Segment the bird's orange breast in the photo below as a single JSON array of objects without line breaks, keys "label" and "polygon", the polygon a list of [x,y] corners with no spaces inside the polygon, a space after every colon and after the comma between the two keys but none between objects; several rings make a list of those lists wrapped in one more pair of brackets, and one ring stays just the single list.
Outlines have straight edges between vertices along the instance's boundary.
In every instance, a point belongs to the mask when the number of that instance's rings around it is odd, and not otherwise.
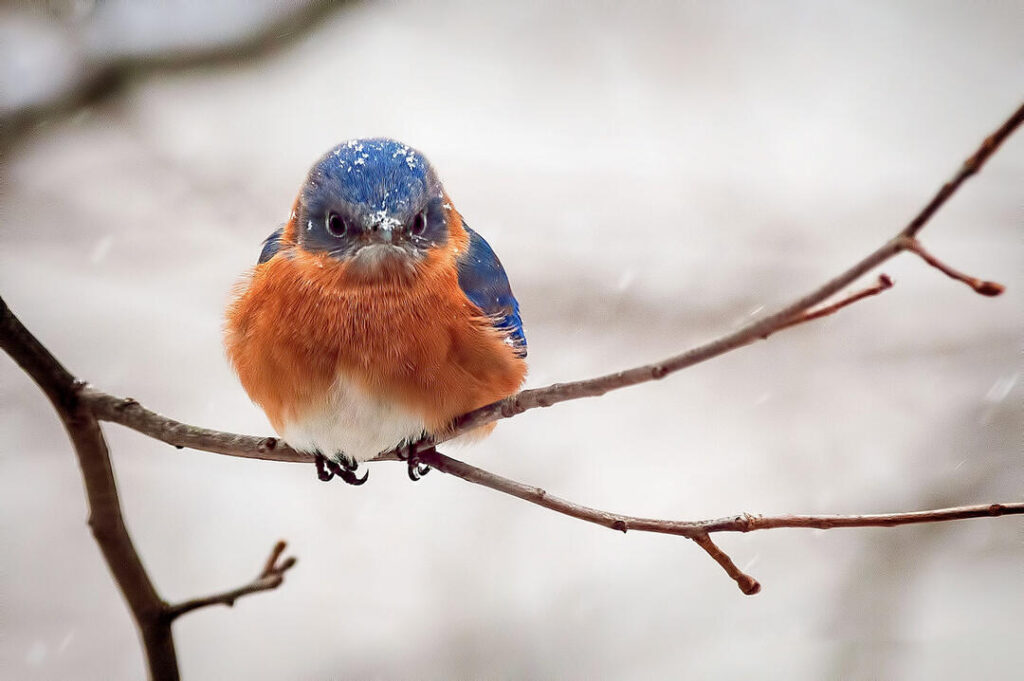
[{"label": "bird's orange breast", "polygon": [[226,347],[231,361],[250,397],[264,409],[276,431],[321,404],[339,375],[353,382],[374,397],[394,402],[421,415],[429,431],[439,433],[455,416],[515,393],[526,374],[526,365],[459,288],[455,255],[466,246],[467,236],[461,229],[453,233],[448,245],[418,265],[414,277],[368,281],[353,277],[343,264],[324,254],[313,254],[294,247],[257,267],[227,311]]}]

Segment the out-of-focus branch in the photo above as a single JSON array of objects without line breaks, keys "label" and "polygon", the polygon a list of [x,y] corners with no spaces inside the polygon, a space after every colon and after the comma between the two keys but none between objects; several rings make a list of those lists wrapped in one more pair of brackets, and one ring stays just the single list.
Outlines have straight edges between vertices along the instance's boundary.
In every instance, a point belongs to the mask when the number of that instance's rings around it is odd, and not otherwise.
[{"label": "out-of-focus branch", "polygon": [[251,582],[238,588],[201,598],[192,599],[181,603],[168,606],[166,616],[171,620],[194,610],[214,605],[225,605],[232,608],[238,598],[260,592],[275,589],[283,583],[285,572],[295,565],[296,557],[289,557],[279,563],[282,555],[287,545],[285,541],[281,540],[273,548],[260,574]]},{"label": "out-of-focus branch", "polygon": [[281,50],[306,34],[332,12],[348,4],[343,0],[314,0],[283,14],[278,20],[267,23],[251,33],[235,41],[147,55],[115,58],[93,65],[74,86],[39,104],[22,109],[0,118],[0,150],[5,150],[39,122],[55,116],[69,115],[84,106],[110,98],[121,92],[134,80],[165,71],[179,71],[191,68],[223,66],[232,63],[240,63]]}]

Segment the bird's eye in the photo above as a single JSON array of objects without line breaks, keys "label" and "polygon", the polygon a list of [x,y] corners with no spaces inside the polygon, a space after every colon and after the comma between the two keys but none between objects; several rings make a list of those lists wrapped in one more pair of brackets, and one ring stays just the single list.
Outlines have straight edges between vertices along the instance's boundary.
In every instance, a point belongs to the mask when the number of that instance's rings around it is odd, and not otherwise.
[{"label": "bird's eye", "polygon": [[424,212],[421,211],[415,215],[412,222],[411,229],[412,234],[416,236],[420,236],[425,232],[427,225],[427,220]]},{"label": "bird's eye", "polygon": [[348,231],[348,225],[345,219],[335,212],[330,212],[326,219],[326,229],[332,236],[339,237],[344,237]]}]

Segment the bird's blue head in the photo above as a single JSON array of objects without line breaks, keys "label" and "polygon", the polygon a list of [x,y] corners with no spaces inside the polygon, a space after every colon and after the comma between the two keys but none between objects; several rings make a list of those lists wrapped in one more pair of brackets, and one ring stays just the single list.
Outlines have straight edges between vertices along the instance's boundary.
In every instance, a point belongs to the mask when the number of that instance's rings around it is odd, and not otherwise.
[{"label": "bird's blue head", "polygon": [[432,249],[445,244],[449,237],[446,213],[451,210],[439,179],[426,158],[418,151],[397,141],[385,138],[349,140],[331,149],[312,167],[298,200],[296,216],[296,240],[299,247],[310,252],[325,253],[368,274],[397,268],[411,271]]}]

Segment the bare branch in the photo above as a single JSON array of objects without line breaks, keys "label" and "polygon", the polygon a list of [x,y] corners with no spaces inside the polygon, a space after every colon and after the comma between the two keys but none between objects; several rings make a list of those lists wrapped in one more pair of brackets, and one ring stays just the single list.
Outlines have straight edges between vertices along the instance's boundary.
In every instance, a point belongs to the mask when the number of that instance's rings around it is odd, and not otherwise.
[{"label": "bare branch", "polygon": [[853,527],[885,527],[999,516],[1024,514],[1024,502],[1012,502],[1003,504],[996,503],[911,512],[884,514],[854,515],[806,515],[756,516],[747,514],[703,522],[703,527],[709,532],[747,532],[778,528],[831,529]]},{"label": "bare branch", "polygon": [[239,457],[290,462],[312,463],[312,455],[296,451],[274,437],[260,437],[229,433],[207,429],[183,423],[164,416],[145,408],[133,398],[119,398],[85,385],[80,389],[80,399],[88,404],[98,419],[117,423],[179,448],[188,448]]},{"label": "bare branch", "polygon": [[741,571],[727,554],[716,545],[707,533],[696,535],[693,540],[711,556],[727,573],[737,584],[741,591],[746,595],[754,595],[760,592],[761,586],[757,580]]},{"label": "bare branch", "polygon": [[[676,535],[694,540],[720,564],[745,594],[756,594],[761,586],[753,578],[739,571],[729,557],[706,537],[711,532],[744,532],[785,527],[827,529],[845,527],[891,526],[1024,513],[1024,503],[995,504],[894,514],[842,516],[834,515],[803,515],[763,516],[744,514],[717,519],[693,521],[676,521],[645,518],[609,512],[581,505],[555,496],[538,487],[524,484],[489,472],[435,451],[427,450],[418,455],[422,462],[438,470],[465,480],[521,499],[555,512],[622,532],[639,531]],[[125,401],[92,388],[84,388],[81,397],[97,410],[97,417],[116,422],[177,446],[185,445],[220,453],[267,460],[312,463],[312,456],[292,449],[278,440],[268,448],[265,443],[274,438],[256,438],[198,428],[178,422],[146,409],[133,400]],[[246,444],[252,444],[252,449],[238,449]]]},{"label": "bare branch", "polygon": [[674,521],[630,516],[587,507],[549,494],[541,488],[523,484],[486,471],[432,450],[421,454],[419,459],[432,467],[465,480],[521,499],[556,512],[621,532],[636,531],[674,535],[692,539],[723,567],[746,595],[759,593],[760,585],[756,580],[740,571],[726,554],[711,541],[708,534],[718,532],[747,532],[779,528],[804,528],[827,529],[847,527],[893,526],[974,518],[1024,514],[1024,502],[959,507],[916,512],[869,515],[798,515],[766,516],[743,514],[724,518],[694,521]]},{"label": "bare branch", "polygon": [[[190,602],[170,608],[157,592],[136,550],[125,525],[108,448],[91,401],[85,396],[86,386],[72,376],[16,317],[0,296],[0,345],[46,394],[64,425],[79,461],[90,510],[88,523],[105,561],[126,601],[143,641],[150,677],[156,681],[172,681],[180,678],[171,627],[172,619],[203,605]],[[284,542],[279,542],[259,579],[244,589],[245,594],[275,588],[283,581],[283,573],[294,565],[295,559],[289,558],[279,565],[277,561],[284,549]],[[103,402],[115,405],[133,402],[105,395]],[[258,447],[261,438],[239,438],[241,442],[257,441],[253,447]],[[185,430],[202,430],[178,424]],[[219,602],[226,602],[227,594],[222,594]],[[216,439],[224,439],[221,432]]]},{"label": "bare branch", "polygon": [[[694,540],[722,565],[745,593],[756,594],[756,581],[740,572],[717,546],[714,553],[698,539],[714,532],[747,532],[784,527],[826,529],[845,527],[891,526],[972,518],[1024,514],[1024,503],[990,504],[906,513],[871,515],[800,515],[766,516],[743,514],[723,518],[693,521],[674,521],[631,516],[588,507],[557,497],[538,487],[524,484],[489,472],[435,451],[425,450],[418,455],[422,462],[438,470],[462,479],[529,502],[555,512],[621,532],[638,531],[675,535]],[[133,400],[122,408],[117,407],[125,401],[92,388],[82,390],[83,399],[96,409],[98,417],[116,422],[175,445],[182,445],[189,440],[198,449],[246,457],[289,462],[312,462],[312,456],[292,449],[282,442],[256,450],[267,438],[256,438],[198,428],[178,422],[146,409]],[[238,447],[247,441],[255,444],[252,450],[238,451]]]},{"label": "bare branch", "polygon": [[0,150],[4,151],[32,129],[39,121],[72,113],[84,106],[97,103],[118,94],[132,85],[135,80],[166,71],[179,71],[190,68],[223,66],[248,61],[277,52],[305,36],[308,32],[343,4],[335,0],[319,0],[302,4],[295,9],[282,14],[277,20],[257,28],[254,32],[227,43],[213,42],[204,46],[194,45],[187,50],[141,55],[126,55],[100,63],[89,64],[81,79],[69,90],[57,93],[48,100],[0,116]]},{"label": "bare branch", "polygon": [[15,317],[4,300],[0,297],[0,345],[40,387],[50,400],[64,425],[78,458],[89,503],[89,526],[141,633],[151,676],[159,680],[175,680],[179,678],[176,655],[169,622],[164,621],[163,615],[166,604],[156,591],[138,555],[125,525],[107,445],[97,420],[87,404],[78,399],[78,382]]},{"label": "bare branch", "polygon": [[[878,282],[874,285],[850,295],[830,305],[802,313],[770,333],[774,333],[791,327],[818,319],[833,314],[843,308],[865,298],[873,296],[893,287],[894,283],[890,277],[884,273],[879,275]],[[767,338],[766,334],[761,338]]]},{"label": "bare branch", "polygon": [[611,391],[662,378],[670,374],[708,360],[772,334],[814,306],[825,301],[866,273],[909,247],[909,239],[913,239],[933,215],[955,192],[966,179],[978,172],[999,147],[1024,121],[1024,105],[1021,105],[963,164],[950,180],[942,186],[931,200],[898,235],[836,277],[778,311],[751,323],[731,333],[663,361],[587,380],[552,385],[542,388],[522,391],[516,395],[480,408],[458,418],[449,433],[432,443],[436,444],[486,423],[510,417],[531,409],[550,406],[569,400],[599,396]]},{"label": "bare branch", "polygon": [[283,583],[286,572],[295,565],[298,560],[294,557],[289,557],[278,563],[287,545],[285,541],[281,539],[273,548],[260,574],[252,582],[235,589],[205,597],[193,599],[169,606],[166,611],[166,617],[172,621],[182,615],[197,609],[214,605],[225,605],[232,608],[238,598],[260,592],[275,589]]}]

